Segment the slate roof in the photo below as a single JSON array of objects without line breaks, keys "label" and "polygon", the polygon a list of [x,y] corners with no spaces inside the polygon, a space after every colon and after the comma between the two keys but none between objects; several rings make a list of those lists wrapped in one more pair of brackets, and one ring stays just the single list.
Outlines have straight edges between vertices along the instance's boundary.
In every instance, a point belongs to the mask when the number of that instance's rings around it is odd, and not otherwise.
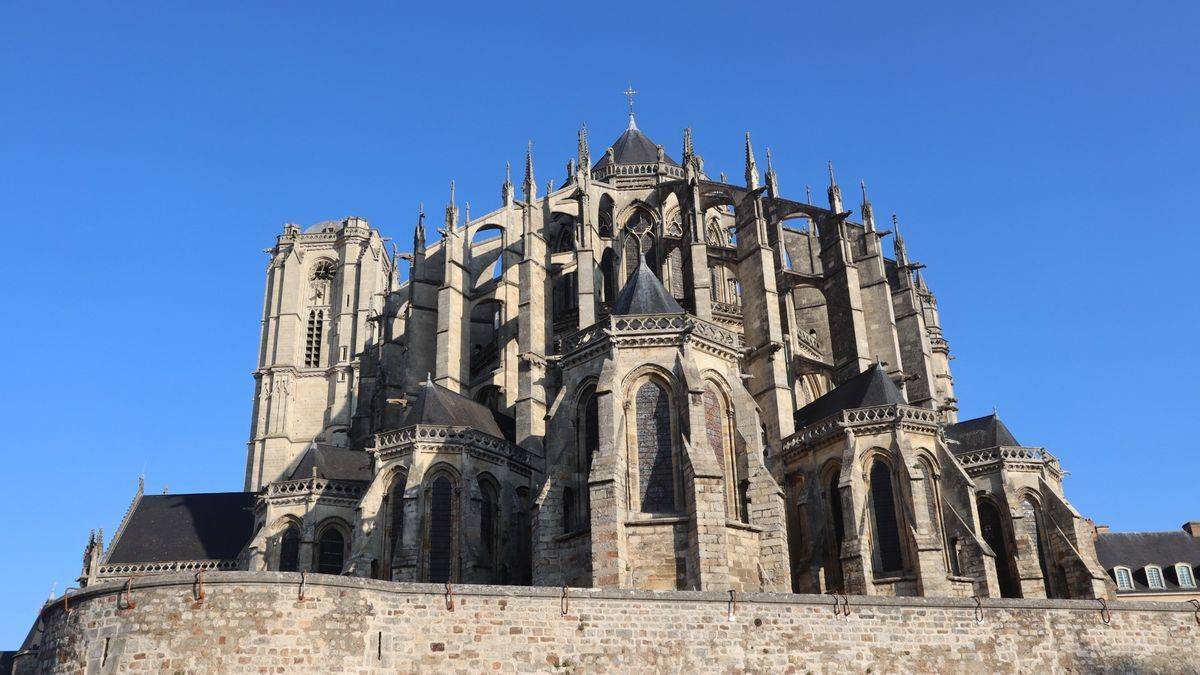
[{"label": "slate roof", "polygon": [[830,391],[794,413],[795,425],[798,430],[842,410],[886,405],[905,404],[904,397],[891,379],[880,365],[876,363],[866,370],[852,377]]},{"label": "slate roof", "polygon": [[144,495],[139,498],[117,539],[111,545],[105,564],[194,560],[235,559],[251,537],[254,520],[252,511],[257,494],[250,492]]},{"label": "slate roof", "polygon": [[639,260],[638,268],[618,294],[611,307],[611,314],[616,315],[649,314],[679,314],[684,312],[682,307],[647,266],[644,257]]},{"label": "slate roof", "polygon": [[[616,164],[645,164],[657,162],[658,153],[656,144],[635,127],[630,127],[611,145]],[[592,168],[594,170],[610,164],[606,151]],[[664,155],[666,164],[673,166],[680,166],[668,155]]]},{"label": "slate roof", "polygon": [[[1128,567],[1131,571],[1136,592],[1176,592],[1180,590],[1173,566],[1181,562],[1191,564],[1194,576],[1200,567],[1200,537],[1195,537],[1184,531],[1163,531],[1159,532],[1110,532],[1098,534],[1096,541],[1096,552],[1101,565],[1113,576],[1113,568],[1120,566]],[[1149,589],[1143,568],[1147,565],[1156,565],[1162,568],[1166,589]],[[1194,593],[1196,589],[1186,589]]]},{"label": "slate roof", "polygon": [[317,467],[317,475],[322,478],[332,480],[370,481],[372,477],[372,458],[365,452],[315,443],[311,443],[289,476],[291,480],[305,479],[311,477],[313,468]]},{"label": "slate roof", "polygon": [[428,379],[414,401],[410,403],[401,426],[405,427],[420,424],[426,425],[468,427],[498,438],[506,438],[491,410],[485,406],[462,395],[434,383]]},{"label": "slate roof", "polygon": [[995,412],[986,416],[959,422],[945,428],[946,434],[949,439],[958,443],[951,446],[954,452],[972,451],[1001,446],[1017,446],[1021,445],[1014,436],[998,417]]}]

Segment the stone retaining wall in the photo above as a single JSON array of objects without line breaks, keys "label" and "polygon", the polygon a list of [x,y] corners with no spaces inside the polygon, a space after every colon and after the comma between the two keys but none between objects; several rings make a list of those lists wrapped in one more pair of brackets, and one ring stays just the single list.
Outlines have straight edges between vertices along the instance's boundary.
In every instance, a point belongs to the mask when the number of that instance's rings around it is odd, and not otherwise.
[{"label": "stone retaining wall", "polygon": [[1105,616],[1098,601],[984,600],[979,621],[974,599],[849,597],[849,616],[835,612],[832,597],[782,594],[738,594],[732,605],[728,593],[570,589],[564,602],[561,589],[457,585],[450,596],[438,585],[391,583],[336,576],[308,575],[301,595],[300,575],[291,573],[222,572],[206,574],[201,590],[191,574],[136,579],[127,599],[119,582],[104,582],[47,605],[41,615],[44,631],[40,652],[19,657],[16,672],[316,672],[507,671],[576,672],[580,671],[927,672],[1200,672],[1200,626],[1193,608],[1185,603],[1112,602]]}]

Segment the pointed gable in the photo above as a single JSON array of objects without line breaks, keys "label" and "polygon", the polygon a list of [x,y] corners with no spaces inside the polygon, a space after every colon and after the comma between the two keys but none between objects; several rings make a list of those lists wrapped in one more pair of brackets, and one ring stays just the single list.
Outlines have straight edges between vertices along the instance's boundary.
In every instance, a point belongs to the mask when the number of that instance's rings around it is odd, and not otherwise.
[{"label": "pointed gable", "polygon": [[611,314],[616,315],[655,314],[679,314],[684,312],[682,307],[647,266],[644,258],[642,258],[635,272],[628,280],[617,296],[611,307]]},{"label": "pointed gable", "polygon": [[879,364],[874,364],[865,371],[847,380],[829,392],[794,413],[796,429],[799,429],[842,410],[887,405],[906,404],[903,395],[891,379]]}]

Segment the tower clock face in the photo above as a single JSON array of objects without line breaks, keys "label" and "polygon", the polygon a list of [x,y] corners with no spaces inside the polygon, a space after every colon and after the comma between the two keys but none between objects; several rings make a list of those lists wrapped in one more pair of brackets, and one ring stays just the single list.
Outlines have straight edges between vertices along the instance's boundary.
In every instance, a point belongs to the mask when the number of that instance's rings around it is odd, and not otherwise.
[{"label": "tower clock face", "polygon": [[336,264],[328,260],[324,260],[317,263],[314,268],[312,274],[313,281],[331,281],[336,275]]}]

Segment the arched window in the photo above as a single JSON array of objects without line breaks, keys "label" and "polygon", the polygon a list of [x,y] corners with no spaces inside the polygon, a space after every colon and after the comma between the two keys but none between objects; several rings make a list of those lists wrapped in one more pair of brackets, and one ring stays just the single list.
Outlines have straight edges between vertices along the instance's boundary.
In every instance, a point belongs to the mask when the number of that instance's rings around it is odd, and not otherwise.
[{"label": "arched window", "polygon": [[311,310],[309,314],[306,335],[305,358],[305,367],[319,367],[320,365],[323,336],[324,314],[323,310]]},{"label": "arched window", "polygon": [[493,582],[504,582],[500,577],[501,548],[500,543],[500,497],[498,488],[495,480],[485,476],[481,476],[478,481],[479,492],[481,501],[480,506],[480,522],[479,526],[480,556],[479,564],[490,568]]},{"label": "arched window", "polygon": [[1182,588],[1196,588],[1196,582],[1191,565],[1184,563],[1178,563],[1174,566],[1178,585]]},{"label": "arched window", "polygon": [[574,238],[574,224],[570,220],[562,224],[559,230],[555,245],[554,252],[568,252],[573,251],[575,247]]},{"label": "arched window", "polygon": [[495,368],[499,363],[500,341],[500,330],[503,324],[503,304],[494,300],[485,300],[475,305],[470,311],[470,371],[473,376]]},{"label": "arched window", "polygon": [[562,513],[563,529],[564,533],[569,533],[574,531],[579,528],[577,510],[577,498],[575,490],[568,486],[563,488],[562,501]]},{"label": "arched window", "polygon": [[531,515],[531,504],[529,488],[519,486],[515,491],[516,500],[515,511],[511,524],[513,535],[513,552],[514,566],[507,579],[508,583],[519,585],[530,585],[532,581],[532,550],[531,546],[533,538]]},{"label": "arched window", "polygon": [[631,278],[634,274],[638,267],[640,259],[640,251],[644,249],[639,248],[639,237],[631,234],[626,236],[623,249],[624,267],[626,280]]},{"label": "arched window", "polygon": [[870,471],[870,488],[874,521],[874,541],[881,572],[885,573],[900,572],[903,568],[901,541],[891,469],[883,460],[875,460]]},{"label": "arched window", "polygon": [[322,531],[318,540],[316,568],[318,573],[327,574],[342,574],[345,554],[345,538],[342,533],[337,527],[329,526]]},{"label": "arched window", "polygon": [[681,249],[677,246],[671,250],[668,256],[668,286],[673,297],[677,299],[682,299],[685,297],[683,256]]},{"label": "arched window", "polygon": [[1130,591],[1134,590],[1132,575],[1129,569],[1125,567],[1116,567],[1114,571],[1115,579],[1117,585],[1117,589],[1123,591]]},{"label": "arched window", "polygon": [[456,567],[457,511],[455,500],[456,488],[450,475],[444,471],[436,473],[427,485],[425,491],[425,540],[426,544],[423,580],[430,582],[443,582],[454,581],[456,577],[454,571]]},{"label": "arched window", "polygon": [[598,228],[600,236],[606,238],[613,238],[613,214],[614,204],[613,199],[606,194],[601,196],[599,204],[598,215]]},{"label": "arched window", "polygon": [[385,539],[385,545],[382,571],[386,579],[397,580],[396,570],[402,565],[402,549],[404,530],[404,514],[405,504],[404,495],[407,475],[401,471],[394,479],[390,489],[385,497],[383,512],[386,518]]},{"label": "arched window", "polygon": [[635,399],[635,416],[637,447],[637,462],[639,481],[640,509],[642,513],[666,513],[676,511],[674,455],[671,422],[671,403],[667,390],[656,381],[646,381],[637,388]]},{"label": "arched window", "polygon": [[298,528],[291,524],[285,531],[280,539],[279,571],[290,572],[294,572],[299,570],[299,557],[300,535]]},{"label": "arched window", "polygon": [[1031,497],[1026,496],[1021,499],[1020,505],[1022,512],[1022,527],[1026,536],[1034,548],[1042,575],[1045,594],[1047,598],[1055,597],[1048,563],[1045,536],[1041,521],[1040,509]]},{"label": "arched window", "polygon": [[995,505],[989,500],[979,500],[978,507],[981,534],[983,539],[994,552],[999,585],[1002,597],[1011,598],[1021,597],[1020,589],[1014,576],[1014,563],[1012,558],[1011,549],[1008,545],[1000,513]]},{"label": "arched window", "polygon": [[606,303],[610,303],[614,301],[618,293],[617,264],[615,254],[610,247],[603,252],[600,267],[602,278],[602,301]]},{"label": "arched window", "polygon": [[1155,565],[1149,565],[1144,568],[1147,580],[1147,584],[1148,588],[1155,590],[1165,589],[1165,585],[1161,568]]},{"label": "arched window", "polygon": [[599,448],[599,428],[597,400],[594,387],[588,386],[580,396],[576,418],[576,449],[574,485],[572,492],[575,502],[571,506],[574,519],[564,521],[564,527],[571,531],[590,525],[590,507],[589,478],[595,455]]},{"label": "arched window", "polygon": [[576,272],[572,271],[558,276],[554,280],[553,285],[552,308],[556,319],[562,314],[577,308],[578,302]]},{"label": "arched window", "polygon": [[732,427],[728,404],[724,395],[718,391],[713,383],[707,382],[703,395],[706,437],[721,470],[724,480],[726,514],[728,518],[747,521],[746,500],[745,494],[739,474],[733,442]]},{"label": "arched window", "polygon": [[840,487],[840,469],[836,467],[829,472],[826,483],[826,496],[829,518],[829,525],[832,536],[826,539],[827,543],[825,571],[826,577],[826,590],[843,589],[843,572],[841,558],[843,545],[845,540],[845,529],[843,517],[843,511]]}]

